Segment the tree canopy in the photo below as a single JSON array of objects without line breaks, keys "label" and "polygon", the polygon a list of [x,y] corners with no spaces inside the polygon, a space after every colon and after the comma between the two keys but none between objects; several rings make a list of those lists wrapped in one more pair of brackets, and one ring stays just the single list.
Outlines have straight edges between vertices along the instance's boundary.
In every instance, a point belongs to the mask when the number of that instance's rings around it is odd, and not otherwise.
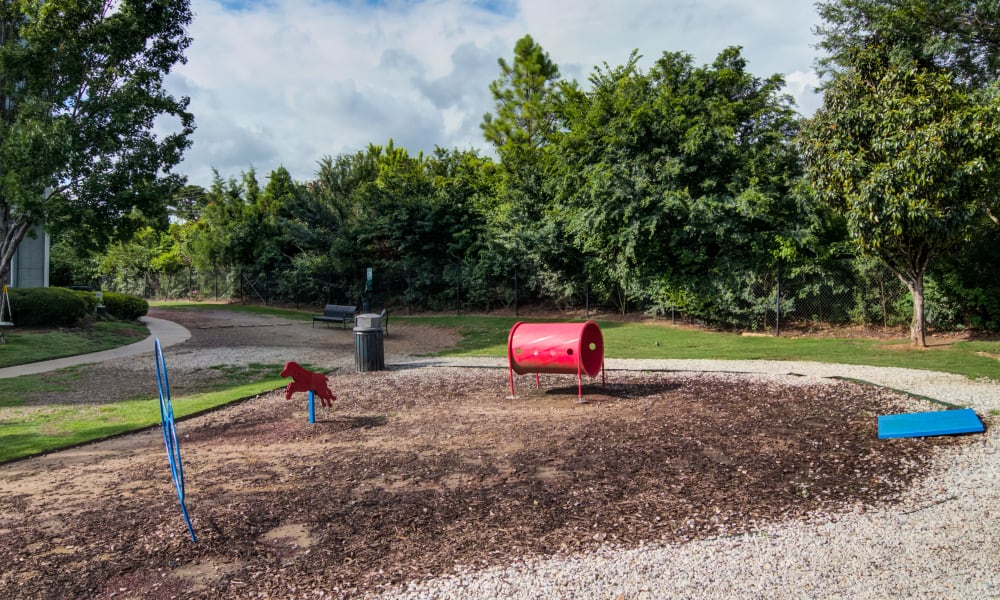
[{"label": "tree canopy", "polygon": [[556,126],[553,110],[553,99],[558,93],[558,79],[560,75],[558,67],[529,34],[516,41],[512,64],[501,58],[497,60],[501,70],[500,77],[489,85],[496,104],[497,114],[485,113],[481,127],[486,140],[495,146],[500,154],[507,154],[520,148],[536,149],[548,142]]},{"label": "tree canopy", "polygon": [[853,63],[852,55],[858,48],[877,46],[884,48],[895,59],[910,59],[923,68],[937,67],[953,73],[960,81],[985,84],[1000,78],[1000,3],[990,0],[827,0],[816,4],[823,23],[816,29],[822,38],[818,46],[828,54],[819,64],[827,69],[837,70]]},{"label": "tree canopy", "polygon": [[825,201],[846,217],[851,235],[862,251],[876,256],[905,283],[914,297],[910,339],[914,345],[925,346],[924,277],[933,258],[967,240],[978,220],[1000,201],[1000,88],[993,77],[997,57],[988,50],[995,44],[996,6],[977,2],[915,0],[892,2],[842,0],[823,4],[821,12],[832,20],[826,31],[825,47],[833,52],[829,62],[836,66],[825,86],[824,106],[806,123],[802,143],[811,183]]},{"label": "tree canopy", "polygon": [[[969,3],[922,0],[871,2],[825,2],[825,11],[851,18],[870,8],[877,17],[863,23],[831,20],[825,104],[812,120],[799,119],[780,75],[755,75],[739,47],[726,48],[711,62],[700,66],[684,52],[664,52],[644,70],[637,50],[622,65],[595,67],[586,85],[560,79],[558,66],[529,35],[520,39],[491,87],[496,111],[483,117],[483,133],[497,157],[456,149],[413,154],[391,142],[321,159],[313,180],[296,183],[284,168],[226,178],[218,174],[209,189],[185,187],[167,199],[175,219],[166,235],[147,230],[103,261],[105,284],[126,285],[114,277],[145,262],[146,288],[168,295],[187,286],[192,295],[222,294],[263,301],[356,304],[363,298],[392,308],[444,310],[515,308],[526,303],[569,308],[595,304],[620,310],[675,311],[696,322],[739,328],[777,328],[778,320],[894,326],[912,322],[927,297],[933,324],[1000,323],[999,276],[988,282],[988,262],[1000,256],[987,209],[997,212],[997,89],[987,76],[992,58],[976,48],[906,42],[941,35],[906,18],[905,7],[930,5],[985,33],[990,23],[960,12]],[[363,288],[368,267],[375,269],[373,297]]]},{"label": "tree canopy", "polygon": [[[112,239],[124,239],[150,223],[166,224],[166,204],[182,180],[169,172],[180,160],[194,126],[187,99],[175,99],[162,88],[163,78],[175,64],[181,63],[190,41],[184,30],[192,18],[187,0],[52,0],[44,2],[23,0],[4,2],[0,8],[0,280],[6,279],[12,255],[30,227],[38,224],[51,233],[73,238],[76,245],[99,248]],[[161,137],[154,132],[154,122],[164,117],[171,118],[178,131]]]},{"label": "tree canopy", "polygon": [[648,73],[641,72],[635,52],[622,67],[597,69],[590,79],[591,90],[567,98],[565,132],[560,138],[557,155],[564,162],[558,184],[558,204],[578,247],[588,256],[602,286],[634,300],[657,300],[667,296],[712,297],[714,292],[697,284],[706,280],[691,275],[708,272],[735,274],[772,267],[781,241],[794,239],[800,223],[792,190],[800,171],[793,141],[797,127],[790,99],[782,95],[783,80],[777,74],[764,79],[751,74],[739,48],[725,49],[712,64],[696,67],[690,54],[665,53]]}]

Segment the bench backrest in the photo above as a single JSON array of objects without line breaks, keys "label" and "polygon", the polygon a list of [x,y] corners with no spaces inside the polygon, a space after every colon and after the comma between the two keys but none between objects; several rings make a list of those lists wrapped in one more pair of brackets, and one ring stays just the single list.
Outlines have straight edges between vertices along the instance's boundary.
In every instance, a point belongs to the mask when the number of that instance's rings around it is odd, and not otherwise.
[{"label": "bench backrest", "polygon": [[335,316],[352,315],[358,311],[356,306],[333,305],[329,304],[324,307],[324,316]]}]

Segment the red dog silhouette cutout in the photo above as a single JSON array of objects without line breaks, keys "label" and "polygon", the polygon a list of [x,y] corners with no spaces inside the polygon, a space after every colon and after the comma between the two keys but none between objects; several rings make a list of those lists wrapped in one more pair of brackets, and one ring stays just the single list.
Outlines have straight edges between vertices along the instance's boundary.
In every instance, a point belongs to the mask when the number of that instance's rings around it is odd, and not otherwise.
[{"label": "red dog silhouette cutout", "polygon": [[321,399],[322,406],[331,407],[336,398],[328,386],[328,379],[323,373],[308,371],[295,362],[287,362],[281,373],[281,377],[292,377],[293,381],[286,386],[286,399],[290,399],[294,392],[312,392]]}]

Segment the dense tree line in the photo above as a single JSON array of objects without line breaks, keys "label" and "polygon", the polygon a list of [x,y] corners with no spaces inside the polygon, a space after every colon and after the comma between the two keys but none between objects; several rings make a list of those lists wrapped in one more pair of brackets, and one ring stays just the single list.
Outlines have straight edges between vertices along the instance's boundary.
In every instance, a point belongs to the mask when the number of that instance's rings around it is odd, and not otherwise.
[{"label": "dense tree line", "polygon": [[1000,124],[997,81],[998,19],[994,5],[962,0],[833,0],[821,4],[825,84],[824,106],[811,119],[800,119],[779,75],[755,76],[739,48],[726,48],[710,64],[696,65],[689,54],[666,52],[644,70],[635,52],[621,65],[595,67],[587,86],[561,79],[557,65],[529,35],[516,42],[513,60],[499,59],[500,75],[491,86],[496,111],[484,116],[482,129],[496,156],[455,148],[414,155],[392,142],[322,159],[312,181],[296,182],[283,167],[261,177],[251,169],[237,177],[216,176],[210,188],[184,187],[171,198],[172,224],[165,232],[152,224],[130,240],[111,246],[96,264],[77,257],[70,244],[57,244],[55,263],[77,278],[88,270],[114,288],[135,293],[191,293],[313,304],[362,302],[366,267],[375,269],[375,304],[431,310],[486,309],[529,303],[563,307],[597,303],[620,310],[671,310],[710,324],[739,325],[773,299],[776,311],[797,319],[815,319],[821,302],[839,302],[826,321],[890,323],[882,275],[886,269],[911,292],[914,343],[922,344],[925,312],[936,325],[1000,326],[1000,280],[997,273]]}]

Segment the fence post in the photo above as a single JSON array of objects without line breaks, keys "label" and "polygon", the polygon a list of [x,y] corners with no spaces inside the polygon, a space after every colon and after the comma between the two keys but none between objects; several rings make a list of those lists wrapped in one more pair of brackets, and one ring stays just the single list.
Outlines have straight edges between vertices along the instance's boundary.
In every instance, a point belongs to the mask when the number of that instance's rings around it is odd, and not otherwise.
[{"label": "fence post", "polygon": [[518,283],[517,270],[515,266],[514,275],[514,300],[515,316],[519,316],[518,295]]},{"label": "fence post", "polygon": [[780,272],[780,263],[776,268],[776,300],[775,311],[776,315],[775,330],[775,336],[780,337],[780,303],[781,295]]}]

